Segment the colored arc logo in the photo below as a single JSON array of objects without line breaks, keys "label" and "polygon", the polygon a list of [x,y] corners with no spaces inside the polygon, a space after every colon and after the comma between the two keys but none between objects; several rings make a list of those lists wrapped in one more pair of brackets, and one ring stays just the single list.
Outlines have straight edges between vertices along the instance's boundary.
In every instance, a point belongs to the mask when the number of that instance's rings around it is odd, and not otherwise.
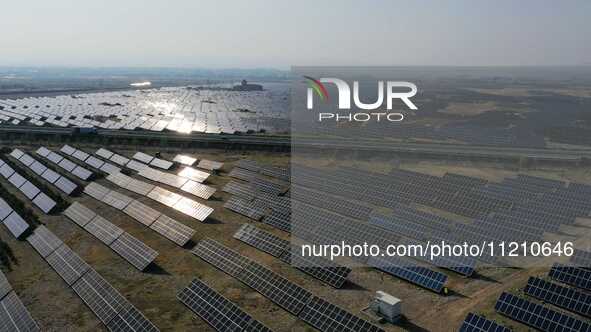
[{"label": "colored arc logo", "polygon": [[329,96],[328,92],[325,87],[320,81],[309,76],[302,76],[308,80],[308,84],[310,88],[314,90],[319,97],[320,97],[322,101],[327,101],[329,100]]}]

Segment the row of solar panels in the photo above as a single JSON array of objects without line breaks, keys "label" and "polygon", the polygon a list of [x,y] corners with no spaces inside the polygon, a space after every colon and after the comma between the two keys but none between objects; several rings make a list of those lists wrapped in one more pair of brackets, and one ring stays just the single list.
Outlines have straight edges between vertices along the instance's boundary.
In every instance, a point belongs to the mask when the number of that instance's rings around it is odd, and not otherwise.
[{"label": "row of solar panels", "polygon": [[196,255],[212,265],[237,279],[255,290],[289,312],[321,331],[370,331],[383,331],[380,328],[320,298],[303,288],[286,279],[262,265],[230,249],[211,239],[204,239],[191,251]]},{"label": "row of solar panels", "polygon": [[172,208],[182,213],[200,221],[204,221],[213,211],[212,208],[190,199],[160,187],[149,184],[132,178],[120,173],[108,175],[106,179],[120,187],[147,197]]},{"label": "row of solar panels", "polygon": [[143,163],[166,170],[169,170],[173,165],[173,163],[169,161],[151,156],[145,153],[141,152],[136,152],[133,156],[132,158],[137,160]]},{"label": "row of solar panels", "polygon": [[72,174],[82,180],[87,181],[93,176],[93,173],[85,168],[76,164],[70,160],[63,157],[57,153],[50,150],[44,147],[40,147],[40,148],[36,150],[36,153],[42,157],[46,158],[47,160],[56,165],[65,171]]},{"label": "row of solar panels", "polygon": [[29,228],[28,223],[14,210],[10,206],[4,199],[0,198],[0,223],[4,224],[10,232],[15,238],[18,238],[26,232]]},{"label": "row of solar panels", "polygon": [[[203,199],[208,199],[215,193],[216,189],[212,187],[199,183],[206,179],[210,174],[187,167],[184,169],[177,175],[171,174],[147,167],[142,169],[137,174],[152,181],[159,182],[174,187]],[[197,174],[199,173],[204,173],[207,175]],[[196,181],[192,179],[198,179],[201,181]]]},{"label": "row of solar panels", "polygon": [[34,248],[76,293],[107,328],[111,331],[159,331],[156,327],[138,310],[97,272],[47,228],[40,226],[26,239]]},{"label": "row of solar panels", "polygon": [[116,173],[122,170],[118,167],[109,163],[107,163],[93,156],[91,156],[87,153],[81,150],[76,149],[68,145],[65,145],[59,150],[63,153],[69,156],[73,157],[86,164],[102,171],[108,174]]},{"label": "row of solar panels", "polygon": [[36,332],[40,330],[37,324],[21,301],[0,269],[0,331],[13,332],[11,331],[22,332]]},{"label": "row of solar panels", "polygon": [[[38,175],[39,175],[45,180],[56,187],[66,195],[72,195],[78,188],[78,186],[67,178],[52,170],[51,170],[41,163],[39,162],[29,155],[17,149],[14,149],[11,154],[15,159]],[[20,157],[15,157],[20,154]]]},{"label": "row of solar panels", "polygon": [[[86,187],[84,192],[90,196],[122,211],[142,224],[150,228],[180,246],[184,246],[195,234],[195,230],[173,219],[162,213],[151,208],[143,203],[93,182]],[[113,175],[109,175],[111,178]]]},{"label": "row of solar panels", "polygon": [[153,262],[158,255],[158,252],[154,250],[133,236],[78,202],[75,202],[62,213],[106,245],[139,270],[143,271]]},{"label": "row of solar panels", "polygon": [[[223,166],[223,163],[209,160],[205,159],[201,159],[196,167],[203,169],[214,171],[220,170]],[[173,161],[186,166],[193,166],[197,161],[197,159],[186,155],[179,154],[174,157]]]},{"label": "row of solar panels", "polygon": [[240,168],[245,169],[268,176],[276,178],[280,180],[290,182],[290,168],[283,168],[275,166],[261,164],[251,160],[242,159],[235,164],[235,166]]},{"label": "row of solar panels", "polygon": [[0,174],[12,184],[16,188],[23,193],[26,197],[32,201],[32,203],[45,213],[50,213],[57,204],[56,202],[29,181],[15,171],[15,170],[2,160],[0,160]]}]

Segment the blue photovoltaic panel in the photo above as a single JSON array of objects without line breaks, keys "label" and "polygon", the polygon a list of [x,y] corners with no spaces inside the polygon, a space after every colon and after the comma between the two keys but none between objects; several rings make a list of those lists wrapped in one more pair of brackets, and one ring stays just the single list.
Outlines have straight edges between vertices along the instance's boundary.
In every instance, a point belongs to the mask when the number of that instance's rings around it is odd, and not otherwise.
[{"label": "blue photovoltaic panel", "polygon": [[447,276],[444,274],[419,265],[411,260],[400,257],[390,256],[392,257],[371,257],[367,264],[378,269],[410,282],[434,291],[438,293],[442,291],[444,285],[447,280]]},{"label": "blue photovoltaic panel", "polygon": [[591,271],[586,269],[555,263],[548,274],[551,278],[582,289],[591,290]]},{"label": "blue photovoltaic panel", "polygon": [[473,313],[469,313],[465,319],[458,332],[510,332],[510,329],[496,323],[496,322],[489,320],[482,316]]},{"label": "blue photovoltaic panel", "polygon": [[553,283],[531,276],[525,289],[525,293],[541,300],[555,305],[588,317],[591,315],[591,295],[578,290]]}]

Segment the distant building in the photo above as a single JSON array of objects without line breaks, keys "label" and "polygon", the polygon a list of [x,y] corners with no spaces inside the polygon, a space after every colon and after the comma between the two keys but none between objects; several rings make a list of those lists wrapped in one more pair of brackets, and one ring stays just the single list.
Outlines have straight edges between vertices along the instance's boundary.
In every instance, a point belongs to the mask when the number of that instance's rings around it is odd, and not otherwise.
[{"label": "distant building", "polygon": [[240,85],[237,85],[232,88],[233,91],[261,91],[263,90],[263,86],[258,84],[249,84],[246,80],[242,80]]}]

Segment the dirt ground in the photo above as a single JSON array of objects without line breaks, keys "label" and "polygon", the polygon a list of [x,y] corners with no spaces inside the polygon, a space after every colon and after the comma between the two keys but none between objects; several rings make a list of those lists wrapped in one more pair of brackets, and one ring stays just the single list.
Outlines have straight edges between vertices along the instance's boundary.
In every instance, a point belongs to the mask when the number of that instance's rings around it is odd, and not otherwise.
[{"label": "dirt ground", "polygon": [[[193,198],[215,209],[209,221],[201,223],[147,198],[117,187],[105,179],[99,179],[98,183],[139,200],[196,230],[192,245],[205,238],[212,238],[269,267],[276,272],[320,296],[368,320],[373,320],[364,311],[376,290],[382,290],[403,300],[404,321],[396,325],[378,324],[387,331],[455,331],[469,311],[481,312],[519,331],[527,331],[527,327],[494,313],[494,303],[503,290],[515,291],[524,287],[529,276],[547,274],[547,268],[524,269],[492,268],[480,269],[474,277],[466,278],[446,270],[451,296],[439,295],[373,269],[356,267],[350,275],[348,284],[342,289],[336,290],[278,260],[231,237],[242,223],[250,223],[279,236],[287,238],[287,234],[227,210],[221,206],[230,196],[220,190],[230,179],[227,175],[236,161],[245,158],[279,166],[287,166],[289,155],[281,153],[201,149],[181,151],[202,158],[225,162],[222,173],[208,178],[208,184],[219,189],[209,201]],[[190,253],[190,246],[181,248],[121,212],[82,193],[79,197],[67,198],[70,202],[79,201],[159,252],[154,265],[141,273],[107,247],[61,214],[48,216],[35,208],[40,220],[94,268],[163,331],[210,331],[210,327],[176,299],[176,294],[194,278],[200,278],[274,331],[314,331],[311,327],[271,302],[260,294]],[[14,240],[4,227],[0,227],[0,239],[9,245],[16,257],[12,270],[3,269],[13,287],[44,331],[103,331],[104,327],[94,315],[27,242]],[[515,173],[516,169],[508,170],[503,165],[441,162],[403,162],[401,167],[438,175],[448,171],[496,180]],[[591,183],[591,171],[584,169],[558,170],[549,168],[525,171],[531,174]],[[144,147],[107,146],[107,148],[130,157],[137,150],[149,153],[162,152],[162,157],[171,160],[180,150]],[[373,163],[367,165],[351,163],[356,166],[388,171],[389,165]],[[28,200],[1,178],[0,183],[24,201]],[[94,152],[100,146],[71,144],[88,152]],[[36,149],[39,145],[21,147],[26,150]],[[158,184],[172,191],[178,190]],[[55,149],[61,146],[48,146]],[[135,176],[147,182],[151,181]]]}]

